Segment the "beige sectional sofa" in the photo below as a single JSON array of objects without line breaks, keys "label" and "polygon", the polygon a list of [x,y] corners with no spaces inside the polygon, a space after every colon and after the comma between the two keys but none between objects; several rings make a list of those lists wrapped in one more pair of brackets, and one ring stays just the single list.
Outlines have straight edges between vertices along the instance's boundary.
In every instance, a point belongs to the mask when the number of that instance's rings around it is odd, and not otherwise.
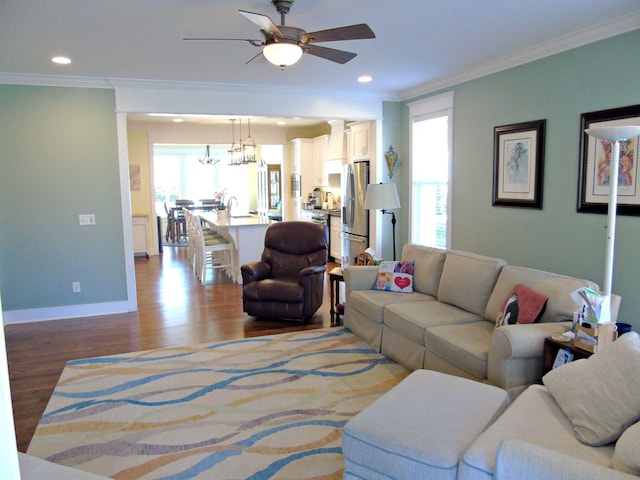
[{"label": "beige sectional sofa", "polygon": [[[528,385],[540,380],[542,375],[544,338],[568,330],[576,305],[570,296],[571,292],[583,286],[598,290],[598,285],[590,281],[508,264],[504,260],[461,251],[436,249],[407,243],[403,248],[402,260],[414,260],[413,293],[405,293],[373,290],[378,270],[376,266],[350,266],[345,268],[346,303],[344,325],[376,349],[412,370],[424,368],[486,382],[505,389],[514,397]],[[496,318],[506,298],[516,284],[522,284],[549,298],[542,317],[535,324],[495,326]]]}]

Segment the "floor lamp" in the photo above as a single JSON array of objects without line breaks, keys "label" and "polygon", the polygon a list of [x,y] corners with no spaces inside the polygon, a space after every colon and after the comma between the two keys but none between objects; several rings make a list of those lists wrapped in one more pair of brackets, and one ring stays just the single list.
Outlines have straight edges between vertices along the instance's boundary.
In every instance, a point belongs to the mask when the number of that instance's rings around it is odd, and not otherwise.
[{"label": "floor lamp", "polygon": [[604,293],[606,296],[610,296],[612,291],[613,267],[615,237],[619,163],[620,147],[620,142],[635,137],[640,136],[640,126],[602,126],[604,127],[587,128],[584,133],[597,139],[613,143],[610,158],[610,178],[609,183],[610,187],[608,208],[607,229],[607,238],[605,260]]},{"label": "floor lamp", "polygon": [[369,210],[381,210],[383,214],[387,213],[393,215],[391,220],[393,235],[393,260],[396,261],[396,237],[395,230],[396,220],[395,213],[387,210],[395,209],[401,207],[395,183],[369,184],[367,188],[364,207]]}]

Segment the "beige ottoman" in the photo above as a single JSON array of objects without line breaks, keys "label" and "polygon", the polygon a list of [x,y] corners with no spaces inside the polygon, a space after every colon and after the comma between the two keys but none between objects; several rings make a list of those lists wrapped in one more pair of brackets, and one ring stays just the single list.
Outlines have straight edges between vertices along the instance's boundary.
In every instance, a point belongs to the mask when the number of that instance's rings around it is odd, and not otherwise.
[{"label": "beige ottoman", "polygon": [[343,429],[342,447],[345,460],[345,479],[455,479],[461,456],[478,435],[499,416],[509,403],[508,394],[503,390],[493,386],[429,370],[416,370],[396,386],[348,422]]}]

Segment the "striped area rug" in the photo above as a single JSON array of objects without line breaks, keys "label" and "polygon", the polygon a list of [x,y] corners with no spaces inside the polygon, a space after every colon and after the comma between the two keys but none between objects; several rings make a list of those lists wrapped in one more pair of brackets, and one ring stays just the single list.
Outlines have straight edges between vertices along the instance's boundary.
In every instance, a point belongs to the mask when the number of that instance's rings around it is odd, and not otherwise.
[{"label": "striped area rug", "polygon": [[348,420],[404,378],[409,372],[403,367],[376,352],[345,328],[331,328],[185,347],[174,347],[128,354],[71,361],[66,366],[35,432],[28,450],[29,454],[57,463],[117,479],[342,479],[344,464],[341,449],[341,430]]}]

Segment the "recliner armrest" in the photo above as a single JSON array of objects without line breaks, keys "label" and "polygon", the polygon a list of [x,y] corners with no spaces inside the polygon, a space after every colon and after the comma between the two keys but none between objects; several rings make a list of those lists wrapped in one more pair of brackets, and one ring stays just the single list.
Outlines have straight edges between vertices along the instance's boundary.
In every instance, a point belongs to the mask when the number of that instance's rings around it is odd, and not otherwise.
[{"label": "recliner armrest", "polygon": [[243,279],[243,283],[246,284],[257,281],[267,278],[271,275],[271,266],[267,262],[259,261],[255,261],[246,263],[241,266],[241,271]]},{"label": "recliner armrest", "polygon": [[323,266],[311,266],[303,268],[300,272],[300,277],[305,276],[312,275],[320,273],[324,273],[326,270],[326,266],[322,265]]}]

